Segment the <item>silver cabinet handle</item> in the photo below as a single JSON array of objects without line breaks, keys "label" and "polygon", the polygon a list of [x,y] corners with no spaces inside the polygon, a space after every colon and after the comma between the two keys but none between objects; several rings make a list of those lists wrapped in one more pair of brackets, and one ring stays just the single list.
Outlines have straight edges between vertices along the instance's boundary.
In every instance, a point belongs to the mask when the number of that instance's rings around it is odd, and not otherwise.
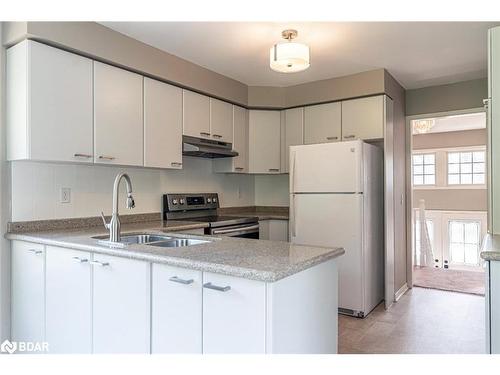
[{"label": "silver cabinet handle", "polygon": [[205,288],[214,290],[222,292],[226,292],[232,289],[231,288],[230,286],[225,286],[223,287],[215,285],[210,282],[203,284],[204,289]]},{"label": "silver cabinet handle", "polygon": [[268,169],[268,171],[273,172],[279,172],[279,168],[272,168]]},{"label": "silver cabinet handle", "polygon": [[99,158],[99,159],[104,160],[113,160],[116,158],[111,156],[100,155]]},{"label": "silver cabinet handle", "polygon": [[325,138],[328,140],[338,140],[338,137],[336,136],[329,136]]},{"label": "silver cabinet handle", "polygon": [[39,255],[43,253],[43,251],[42,250],[32,249],[28,249],[28,251],[34,253],[32,254]]},{"label": "silver cabinet handle", "polygon": [[95,260],[88,262],[92,265],[100,266],[102,267],[109,266],[109,263],[107,262],[103,262]]},{"label": "silver cabinet handle", "polygon": [[88,259],[84,258],[82,258],[75,256],[76,257],[72,257],[72,260],[77,263],[84,263],[88,262]]},{"label": "silver cabinet handle", "polygon": [[355,138],[355,135],[347,135],[342,138],[349,139]]},{"label": "silver cabinet handle", "polygon": [[184,163],[178,162],[171,162],[171,166],[182,166],[183,164]]},{"label": "silver cabinet handle", "polygon": [[75,153],[74,156],[74,157],[81,158],[92,158],[92,155],[79,153]]},{"label": "silver cabinet handle", "polygon": [[200,135],[205,136],[210,136],[210,133],[206,132],[200,132]]},{"label": "silver cabinet handle", "polygon": [[211,135],[215,138],[219,139],[222,138],[222,135],[216,134]]},{"label": "silver cabinet handle", "polygon": [[237,171],[241,171],[245,169],[242,167],[235,167],[236,172]]},{"label": "silver cabinet handle", "polygon": [[186,285],[189,285],[195,282],[194,281],[193,279],[182,279],[176,276],[172,276],[174,277],[169,278],[169,282],[170,281]]}]

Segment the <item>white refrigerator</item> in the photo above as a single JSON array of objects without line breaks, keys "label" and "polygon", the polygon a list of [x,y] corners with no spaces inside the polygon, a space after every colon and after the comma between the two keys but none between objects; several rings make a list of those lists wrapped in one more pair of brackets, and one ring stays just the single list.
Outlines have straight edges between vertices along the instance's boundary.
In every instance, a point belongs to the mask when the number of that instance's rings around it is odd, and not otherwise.
[{"label": "white refrigerator", "polygon": [[361,317],[365,317],[384,297],[384,189],[383,154],[381,148],[358,141],[295,146],[290,146],[290,241],[297,244],[331,247],[343,247],[346,253],[339,259],[339,313]]}]

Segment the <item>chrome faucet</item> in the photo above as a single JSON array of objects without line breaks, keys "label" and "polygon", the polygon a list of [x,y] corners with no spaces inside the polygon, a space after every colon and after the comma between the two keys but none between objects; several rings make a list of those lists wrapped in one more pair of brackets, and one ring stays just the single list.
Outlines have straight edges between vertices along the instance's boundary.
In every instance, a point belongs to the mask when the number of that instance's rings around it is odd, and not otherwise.
[{"label": "chrome faucet", "polygon": [[132,194],[132,187],[130,177],[125,173],[121,173],[116,176],[114,183],[113,190],[113,210],[111,219],[109,223],[107,223],[102,211],[101,215],[105,228],[109,230],[110,235],[109,240],[111,242],[120,242],[121,238],[120,231],[121,226],[119,218],[118,210],[118,206],[119,186],[122,178],[124,178],[126,183],[127,189],[127,194],[126,207],[130,209],[135,207],[135,203]]}]

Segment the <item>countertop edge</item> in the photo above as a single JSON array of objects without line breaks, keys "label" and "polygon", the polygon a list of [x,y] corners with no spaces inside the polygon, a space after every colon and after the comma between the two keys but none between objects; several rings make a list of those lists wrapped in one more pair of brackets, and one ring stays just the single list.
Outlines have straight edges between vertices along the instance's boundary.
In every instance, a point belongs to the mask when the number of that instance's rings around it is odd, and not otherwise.
[{"label": "countertop edge", "polygon": [[95,253],[145,261],[153,263],[158,263],[206,272],[210,272],[243,278],[252,280],[272,283],[293,275],[327,261],[339,257],[345,253],[344,248],[334,248],[329,252],[310,259],[298,265],[279,271],[273,272],[216,263],[206,262],[184,258],[172,257],[165,255],[157,255],[118,248],[96,246],[83,244],[61,240],[36,237],[33,233],[29,234],[17,233],[6,233],[5,238],[9,240],[15,240],[41,244],[51,246],[67,248],[76,250],[87,251]]}]

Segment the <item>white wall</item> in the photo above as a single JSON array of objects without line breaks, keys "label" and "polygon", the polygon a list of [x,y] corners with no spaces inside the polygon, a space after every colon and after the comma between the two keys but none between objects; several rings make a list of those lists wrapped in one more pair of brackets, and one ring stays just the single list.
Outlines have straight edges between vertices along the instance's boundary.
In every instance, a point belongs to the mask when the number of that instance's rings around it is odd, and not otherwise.
[{"label": "white wall", "polygon": [[255,205],[260,206],[289,206],[289,177],[288,173],[283,175],[255,175]]},{"label": "white wall", "polygon": [[[19,161],[11,163],[12,203],[12,221],[18,221],[97,216],[102,209],[107,216],[111,213],[113,180],[118,172],[125,171],[131,176],[136,208],[130,211],[125,208],[125,183],[121,184],[120,214],[129,214],[159,212],[161,208],[161,194],[169,192],[219,192],[221,207],[254,205],[255,198],[254,189],[254,175],[236,175],[212,173],[212,161],[207,159],[184,157],[184,170],[161,170],[138,168],[122,168],[113,166],[71,165]],[[71,203],[60,203],[60,190],[63,186],[71,188]]]}]

